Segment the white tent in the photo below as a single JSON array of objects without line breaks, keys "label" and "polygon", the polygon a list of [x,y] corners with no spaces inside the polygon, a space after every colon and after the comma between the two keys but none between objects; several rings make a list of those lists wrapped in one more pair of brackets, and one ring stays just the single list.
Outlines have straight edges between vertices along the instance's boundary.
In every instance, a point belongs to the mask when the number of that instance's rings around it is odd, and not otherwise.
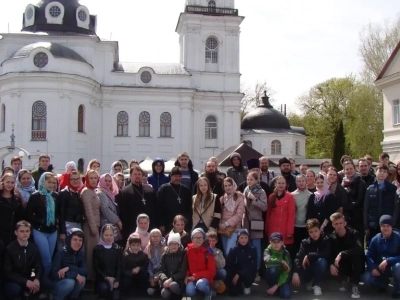
[{"label": "white tent", "polygon": [[147,158],[138,165],[144,170],[150,173],[152,173],[152,166],[153,160],[149,157],[145,157]]}]

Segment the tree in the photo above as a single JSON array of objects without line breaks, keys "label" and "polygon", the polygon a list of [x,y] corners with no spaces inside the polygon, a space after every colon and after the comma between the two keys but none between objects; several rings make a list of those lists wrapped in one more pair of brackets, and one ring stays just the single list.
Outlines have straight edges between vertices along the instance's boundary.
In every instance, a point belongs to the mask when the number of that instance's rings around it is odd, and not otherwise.
[{"label": "tree", "polygon": [[338,169],[342,168],[341,167],[340,160],[342,156],[346,154],[345,145],[345,136],[343,124],[343,121],[340,121],[339,127],[335,134],[334,143],[332,154],[332,165]]},{"label": "tree", "polygon": [[[241,101],[241,121],[247,113],[258,106],[263,103],[262,102],[261,97],[263,96],[265,91],[266,91],[268,96],[271,97],[271,96],[275,94],[275,92],[269,87],[267,85],[266,81],[262,82],[257,82],[254,88],[250,87],[246,87],[242,84],[242,91],[244,94],[244,96]],[[270,104],[272,100],[270,97],[270,99]]]}]

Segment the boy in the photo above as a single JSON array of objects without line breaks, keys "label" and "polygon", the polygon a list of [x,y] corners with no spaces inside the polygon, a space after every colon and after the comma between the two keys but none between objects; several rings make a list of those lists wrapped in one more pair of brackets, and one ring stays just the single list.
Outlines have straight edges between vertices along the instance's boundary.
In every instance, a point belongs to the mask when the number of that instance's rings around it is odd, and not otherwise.
[{"label": "boy", "polygon": [[149,260],[148,255],[141,250],[141,240],[139,236],[133,235],[128,240],[128,247],[124,253],[122,262],[123,266],[122,287],[123,293],[128,293],[132,284],[135,288],[139,288],[141,293],[146,293],[149,282],[148,284],[148,268]]},{"label": "boy", "polygon": [[223,283],[226,277],[227,273],[225,269],[224,269],[226,262],[223,253],[220,249],[216,248],[216,244],[218,243],[218,237],[217,232],[211,230],[206,234],[208,241],[209,245],[213,251],[217,269],[216,271],[216,275],[214,278],[214,289],[217,290],[221,287],[218,286],[225,284]]},{"label": "boy", "polygon": [[[7,246],[5,254],[4,265],[4,281],[3,289],[6,299],[14,299],[22,296],[23,295],[32,299],[37,298],[40,287],[40,279],[43,275],[43,269],[42,262],[39,251],[36,245],[33,243],[28,242],[31,231],[31,224],[26,221],[19,221],[16,225],[15,234],[17,239]],[[24,259],[19,259],[24,256]]]},{"label": "boy", "polygon": [[329,236],[325,236],[323,232],[320,229],[320,222],[316,219],[311,219],[306,221],[306,229],[309,235],[309,237],[301,242],[300,249],[296,256],[294,263],[294,271],[292,281],[293,286],[298,287],[303,283],[307,283],[307,290],[314,290],[314,295],[318,296],[322,294],[321,290],[320,283],[328,269],[328,262],[330,255],[330,243]]},{"label": "boy", "polygon": [[288,279],[291,268],[290,254],[286,249],[283,242],[283,238],[281,234],[277,232],[271,234],[270,239],[270,245],[265,249],[264,254],[264,260],[266,268],[266,276],[265,276],[267,284],[270,287],[266,291],[265,297],[272,297],[279,288],[279,293],[281,298],[285,299],[289,299],[291,295],[290,284],[289,286]]}]

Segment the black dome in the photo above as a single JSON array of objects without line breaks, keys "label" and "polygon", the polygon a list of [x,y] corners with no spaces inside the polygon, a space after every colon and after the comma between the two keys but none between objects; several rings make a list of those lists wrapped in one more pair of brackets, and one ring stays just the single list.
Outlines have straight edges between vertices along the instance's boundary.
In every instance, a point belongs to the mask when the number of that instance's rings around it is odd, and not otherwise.
[{"label": "black dome", "polygon": [[259,106],[247,114],[243,119],[241,125],[241,129],[247,130],[258,129],[267,129],[271,128],[278,129],[291,129],[290,124],[287,118],[279,111],[273,108],[269,102],[269,97],[265,94],[262,98],[263,104]]},{"label": "black dome", "polygon": [[[35,32],[45,32],[52,33],[50,32],[67,33],[75,33],[87,35],[96,35],[96,25],[97,17],[93,15],[89,15],[87,8],[80,4],[78,0],[43,0],[35,5],[28,5],[23,15],[23,26],[22,31]],[[60,23],[52,22],[48,22],[46,15],[46,9],[48,14],[49,14],[47,5],[53,2],[55,6],[62,5],[64,15]],[[82,13],[82,19],[88,26],[79,26],[77,18],[78,18],[77,10],[81,7]],[[27,24],[27,16],[32,20],[32,12],[34,18],[33,24]],[[34,10],[30,11],[30,6]]]}]

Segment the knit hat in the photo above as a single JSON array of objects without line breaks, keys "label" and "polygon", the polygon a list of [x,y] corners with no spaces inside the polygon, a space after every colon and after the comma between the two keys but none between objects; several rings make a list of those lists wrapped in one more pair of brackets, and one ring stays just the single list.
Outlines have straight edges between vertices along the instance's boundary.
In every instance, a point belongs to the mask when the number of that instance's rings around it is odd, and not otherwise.
[{"label": "knit hat", "polygon": [[243,228],[242,228],[238,230],[237,233],[237,237],[238,239],[241,235],[245,235],[249,236],[249,233],[247,229]]},{"label": "knit hat", "polygon": [[170,173],[170,177],[171,176],[177,175],[182,176],[181,168],[176,166],[172,168]]},{"label": "knit hat", "polygon": [[276,240],[283,241],[283,239],[282,235],[278,232],[275,232],[271,234],[270,239],[271,240]]},{"label": "knit hat", "polygon": [[288,160],[286,157],[284,157],[280,159],[279,162],[279,166],[281,166],[283,164],[290,164],[289,158]]},{"label": "knit hat", "polygon": [[260,168],[260,164],[259,159],[255,158],[251,159],[248,159],[246,163],[249,170],[256,168]]},{"label": "knit hat", "polygon": [[181,240],[180,235],[179,233],[175,233],[171,232],[168,237],[168,241],[167,244],[169,245],[171,243],[178,243],[179,245],[181,244]]},{"label": "knit hat", "polygon": [[67,170],[70,169],[70,168],[74,170],[78,169],[77,168],[76,163],[73,161],[71,161],[67,163],[65,167],[65,171],[69,171]]},{"label": "knit hat", "polygon": [[238,157],[241,161],[241,155],[240,154],[236,152],[232,152],[230,156],[230,160],[231,160],[235,157]]},{"label": "knit hat", "polygon": [[388,215],[383,215],[380,217],[379,224],[382,225],[388,225],[393,226],[393,220],[392,216]]},{"label": "knit hat", "polygon": [[203,229],[199,228],[195,228],[192,232],[191,235],[191,239],[193,239],[193,237],[195,234],[200,232],[203,236],[204,241],[206,239],[206,235]]}]

